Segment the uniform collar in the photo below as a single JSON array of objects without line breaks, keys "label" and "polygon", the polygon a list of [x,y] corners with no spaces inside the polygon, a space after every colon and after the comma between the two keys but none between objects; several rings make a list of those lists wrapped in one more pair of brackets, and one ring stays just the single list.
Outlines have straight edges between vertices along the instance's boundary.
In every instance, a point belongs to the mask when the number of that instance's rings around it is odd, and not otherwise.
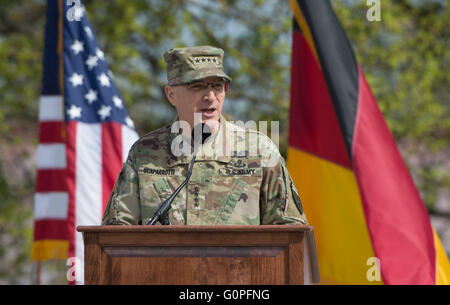
[{"label": "uniform collar", "polygon": [[[201,146],[198,152],[196,157],[196,161],[216,161],[225,163],[229,163],[231,160],[230,154],[226,154],[225,149],[228,137],[227,136],[227,127],[229,125],[223,115],[221,115],[220,118],[218,131],[205,143]],[[191,160],[192,156],[186,156],[182,155],[178,157],[173,154],[171,148],[171,144],[174,139],[178,136],[182,136],[181,133],[171,133],[170,137],[169,135],[168,156],[167,165],[170,167],[183,164],[188,164]],[[179,130],[179,122],[178,117],[172,122],[169,132],[172,130]],[[177,150],[177,147],[173,148]]]}]

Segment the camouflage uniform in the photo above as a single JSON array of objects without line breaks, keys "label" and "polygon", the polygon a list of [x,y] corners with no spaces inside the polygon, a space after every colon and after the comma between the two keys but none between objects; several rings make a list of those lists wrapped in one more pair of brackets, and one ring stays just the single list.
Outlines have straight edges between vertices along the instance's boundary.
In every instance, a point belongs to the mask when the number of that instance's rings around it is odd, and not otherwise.
[{"label": "camouflage uniform", "polygon": [[[199,148],[190,181],[173,200],[169,214],[170,223],[174,225],[224,225],[292,224],[307,223],[298,194],[279,151],[269,138],[263,134],[228,122],[221,116],[218,131]],[[180,132],[180,122],[176,121],[140,138],[133,146],[117,180],[107,205],[103,219],[103,224],[146,224],[155,212],[159,204],[170,196],[186,177],[191,157],[181,153],[180,144],[186,144]],[[169,84],[183,83],[213,75],[231,80],[222,70],[223,50],[209,47],[198,47],[193,52],[191,48],[170,50],[165,54]],[[202,60],[209,56],[211,65],[195,63],[196,59]]]}]

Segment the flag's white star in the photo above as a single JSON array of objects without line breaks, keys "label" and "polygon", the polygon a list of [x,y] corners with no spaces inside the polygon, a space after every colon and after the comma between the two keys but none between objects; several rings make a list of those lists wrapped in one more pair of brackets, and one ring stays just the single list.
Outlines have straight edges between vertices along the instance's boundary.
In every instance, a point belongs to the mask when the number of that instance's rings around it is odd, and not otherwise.
[{"label": "flag's white star", "polygon": [[87,26],[86,27],[85,25],[84,30],[89,38],[89,39],[93,39],[93,34],[91,29]]},{"label": "flag's white star", "polygon": [[90,89],[87,94],[84,95],[85,98],[89,104],[91,104],[95,101],[97,100],[97,92],[95,90],[91,89]]},{"label": "flag's white star", "polygon": [[123,101],[117,96],[113,96],[113,102],[116,107],[122,109],[123,107]]},{"label": "flag's white star", "polygon": [[90,71],[93,67],[97,66],[98,57],[97,56],[89,55],[88,59],[85,62],[88,67],[88,68]]},{"label": "flag's white star", "polygon": [[110,106],[102,105],[100,109],[101,110],[98,110],[97,114],[100,116],[101,120],[104,120],[111,115],[111,108]]},{"label": "flag's white star", "polygon": [[83,83],[83,75],[79,74],[78,75],[75,71],[69,79],[70,82],[72,83],[73,87],[77,87],[78,85],[82,85]]},{"label": "flag's white star", "polygon": [[101,75],[97,77],[100,82],[101,85],[106,87],[110,87],[110,81],[108,77],[105,73],[102,73]]},{"label": "flag's white star", "polygon": [[67,109],[67,114],[69,115],[71,119],[80,118],[81,118],[81,116],[82,108],[80,107],[74,106],[76,105],[71,105],[71,107],[68,111]]},{"label": "flag's white star", "polygon": [[134,124],[130,117],[128,115],[125,119],[125,123],[130,127],[134,128]]},{"label": "flag's white star", "polygon": [[84,16],[85,10],[84,6],[79,6],[75,5],[73,8],[73,14],[74,20],[79,21],[80,21],[83,16]]},{"label": "flag's white star", "polygon": [[96,50],[96,55],[99,59],[104,60],[104,52],[102,51],[98,48]]},{"label": "flag's white star", "polygon": [[73,44],[70,46],[72,47],[70,47],[75,54],[76,55],[81,52],[84,51],[84,43],[77,40],[75,40]]}]

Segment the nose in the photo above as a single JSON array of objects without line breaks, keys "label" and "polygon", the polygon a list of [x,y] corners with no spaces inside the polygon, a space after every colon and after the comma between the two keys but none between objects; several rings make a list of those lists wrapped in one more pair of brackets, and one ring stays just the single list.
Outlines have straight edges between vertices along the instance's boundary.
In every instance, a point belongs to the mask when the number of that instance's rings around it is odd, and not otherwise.
[{"label": "nose", "polygon": [[215,93],[211,85],[208,85],[208,86],[205,91],[204,95],[204,99],[206,99],[210,101],[212,101],[216,99]]}]

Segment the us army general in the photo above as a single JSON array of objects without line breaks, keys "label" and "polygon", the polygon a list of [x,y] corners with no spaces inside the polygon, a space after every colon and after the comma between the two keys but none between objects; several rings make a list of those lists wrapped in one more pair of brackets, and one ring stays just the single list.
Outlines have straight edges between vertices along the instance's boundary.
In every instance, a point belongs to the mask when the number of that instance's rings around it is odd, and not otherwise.
[{"label": "us army general", "polygon": [[133,225],[146,223],[151,219],[159,204],[170,196],[186,177],[194,145],[191,136],[191,129],[199,122],[206,123],[210,129],[212,134],[198,150],[190,181],[175,198],[168,213],[170,225],[218,225],[307,224],[298,192],[285,165],[284,161],[274,143],[262,133],[227,121],[221,113],[231,79],[223,70],[223,49],[207,46],[170,49],[164,54],[168,83],[164,89],[168,100],[176,108],[178,116],[173,122],[140,138],[132,147],[116,182],[108,202],[102,222],[104,225],[117,224]]}]

